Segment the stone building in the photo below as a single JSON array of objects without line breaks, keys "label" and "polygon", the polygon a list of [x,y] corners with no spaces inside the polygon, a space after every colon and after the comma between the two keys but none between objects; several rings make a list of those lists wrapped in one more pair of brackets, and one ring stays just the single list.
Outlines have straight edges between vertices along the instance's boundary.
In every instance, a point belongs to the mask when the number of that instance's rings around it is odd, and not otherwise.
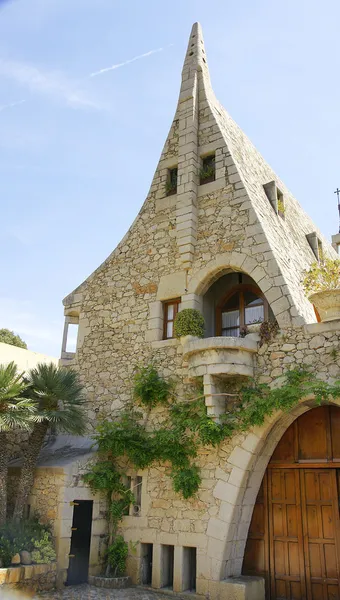
[{"label": "stone building", "polygon": [[[261,382],[274,383],[292,365],[309,364],[323,380],[333,381],[340,376],[339,351],[340,321],[321,322],[301,286],[302,271],[322,255],[335,258],[339,236],[334,236],[333,248],[238,126],[216,99],[211,86],[201,27],[195,23],[189,38],[177,108],[147,197],[135,221],[119,245],[99,268],[64,300],[65,326],[61,363],[78,369],[85,387],[90,421],[94,427],[99,416],[109,418],[131,398],[134,367],[154,361],[162,377],[176,376],[180,385],[202,377],[207,413],[217,420],[226,410],[226,398],[217,394],[231,382],[244,381],[256,375]],[[197,594],[210,599],[239,598],[264,599],[266,581],[268,598],[340,598],[337,467],[340,456],[336,431],[339,415],[336,405],[317,408],[311,397],[289,413],[275,413],[263,424],[214,448],[202,449],[199,458],[203,481],[195,498],[186,500],[174,492],[163,464],[142,472],[126,471],[132,478],[141,476],[142,488],[139,510],[124,517],[122,524],[125,539],[134,543],[127,567],[134,582],[172,588],[176,593],[194,588]],[[92,500],[75,461],[67,489],[60,501],[68,515],[59,525],[63,533],[59,561],[67,568],[71,534],[71,502]],[[173,319],[176,311],[194,307],[205,315],[205,338],[182,343],[173,337]],[[276,320],[280,331],[271,341],[260,346],[255,335],[240,337],[240,327],[258,319]],[[105,533],[105,522],[102,518],[92,530],[91,572],[98,570],[101,534]],[[67,333],[70,325],[79,325],[76,353],[67,352]],[[318,517],[315,532],[308,528],[312,513]]]}]

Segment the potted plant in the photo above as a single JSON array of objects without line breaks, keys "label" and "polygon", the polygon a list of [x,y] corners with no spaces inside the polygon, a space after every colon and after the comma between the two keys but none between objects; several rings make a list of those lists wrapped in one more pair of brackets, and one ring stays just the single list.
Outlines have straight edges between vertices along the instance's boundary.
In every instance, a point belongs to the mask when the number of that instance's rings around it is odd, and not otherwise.
[{"label": "potted plant", "polygon": [[189,309],[184,309],[177,314],[174,323],[174,333],[176,338],[180,338],[181,342],[184,343],[188,340],[189,337],[202,338],[204,337],[204,328],[205,324],[203,315],[199,311],[195,309],[187,308]]},{"label": "potted plant", "polygon": [[323,258],[321,262],[314,261],[311,265],[309,270],[304,271],[304,275],[302,284],[309,300],[316,308],[320,316],[321,321],[325,322],[340,319],[340,259]]}]

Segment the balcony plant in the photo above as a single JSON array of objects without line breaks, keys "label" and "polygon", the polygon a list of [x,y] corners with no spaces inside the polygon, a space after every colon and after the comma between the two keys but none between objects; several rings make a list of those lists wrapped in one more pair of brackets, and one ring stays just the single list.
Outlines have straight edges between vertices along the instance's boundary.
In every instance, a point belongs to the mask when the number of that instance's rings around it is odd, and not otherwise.
[{"label": "balcony plant", "polygon": [[211,164],[207,164],[203,166],[200,170],[199,177],[200,175],[200,184],[211,182],[215,180],[215,165],[216,164],[212,163]]},{"label": "balcony plant", "polygon": [[320,316],[322,322],[326,322],[340,319],[340,259],[332,259],[324,257],[320,262],[314,261],[308,270],[304,271],[302,283],[304,289],[310,302],[315,306]]},{"label": "balcony plant", "polygon": [[177,314],[174,323],[174,333],[176,338],[181,338],[182,343],[187,336],[192,336],[198,338],[204,338],[204,328],[205,324],[203,315],[199,311],[195,309],[187,308],[189,309],[184,309]]}]

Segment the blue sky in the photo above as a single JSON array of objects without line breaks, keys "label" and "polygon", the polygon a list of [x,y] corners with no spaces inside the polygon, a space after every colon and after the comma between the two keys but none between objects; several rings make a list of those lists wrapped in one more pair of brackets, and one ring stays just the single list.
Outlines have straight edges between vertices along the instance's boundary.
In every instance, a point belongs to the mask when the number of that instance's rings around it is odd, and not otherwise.
[{"label": "blue sky", "polygon": [[[63,318],[62,300],[102,262],[122,238],[145,198],[176,107],[182,64],[191,27],[198,19],[202,24],[213,87],[218,98],[328,237],[338,229],[335,188],[340,185],[339,158],[340,136],[340,60],[339,45],[340,4],[338,0],[286,0],[280,3],[269,0],[242,0],[238,2],[190,0],[172,0],[171,5],[152,0],[123,2],[112,0],[0,0],[0,188],[1,210],[0,263],[0,326],[15,330],[26,340],[30,349],[58,356],[60,352]],[[92,73],[123,63],[143,54],[147,56],[92,77]]]}]

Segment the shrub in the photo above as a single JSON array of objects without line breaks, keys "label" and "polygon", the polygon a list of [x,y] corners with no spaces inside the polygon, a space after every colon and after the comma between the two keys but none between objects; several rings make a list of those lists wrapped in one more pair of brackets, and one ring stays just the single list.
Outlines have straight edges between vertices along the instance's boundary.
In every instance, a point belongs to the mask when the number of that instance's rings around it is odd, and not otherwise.
[{"label": "shrub", "polygon": [[336,259],[324,258],[320,263],[316,261],[313,262],[309,270],[304,271],[304,276],[302,282],[305,292],[309,295],[315,292],[336,289],[340,289],[340,259]]},{"label": "shrub", "polygon": [[36,544],[45,536],[47,536],[49,540],[50,546],[53,550],[50,526],[41,524],[37,518],[27,519],[19,522],[9,521],[0,527],[0,559],[2,560],[4,567],[10,566],[12,557],[17,553],[24,550],[32,553],[37,548]]},{"label": "shrub", "polygon": [[31,554],[32,558],[32,561],[38,564],[50,563],[56,559],[56,554],[52,544],[51,536],[46,530],[40,539],[41,540],[31,540],[34,544],[34,549]]},{"label": "shrub", "polygon": [[108,563],[113,572],[113,576],[116,577],[124,575],[126,566],[126,561],[128,554],[128,544],[124,540],[123,536],[117,535],[108,549]]},{"label": "shrub", "polygon": [[149,366],[139,368],[134,377],[134,397],[143,405],[149,408],[154,407],[159,404],[166,404],[171,390],[172,385],[171,381],[167,381],[160,376],[153,365],[147,365]]},{"label": "shrub", "polygon": [[177,338],[184,336],[190,335],[202,338],[204,335],[204,317],[198,310],[194,309],[184,309],[176,315],[174,326],[174,333]]}]

